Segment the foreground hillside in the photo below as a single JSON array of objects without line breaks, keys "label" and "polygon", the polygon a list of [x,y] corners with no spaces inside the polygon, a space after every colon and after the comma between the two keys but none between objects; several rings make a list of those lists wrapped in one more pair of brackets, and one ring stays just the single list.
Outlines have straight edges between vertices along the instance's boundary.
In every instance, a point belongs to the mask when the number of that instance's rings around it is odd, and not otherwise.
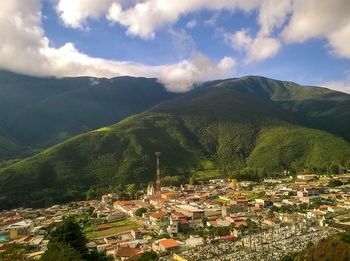
[{"label": "foreground hillside", "polygon": [[302,252],[297,254],[293,257],[290,258],[290,260],[299,261],[331,261],[329,260],[350,261],[350,235],[345,233],[339,233],[341,234],[334,235],[330,237],[321,240],[315,245],[309,248]]},{"label": "foreground hillside", "polygon": [[131,115],[142,112],[163,101],[176,96],[175,94],[168,93],[160,83],[153,79],[126,77],[119,77],[111,79],[87,77],[65,78],[43,78],[24,76],[0,70],[0,160],[31,154],[37,149],[41,149],[62,141],[77,134],[115,123]]},{"label": "foreground hillside", "polygon": [[[145,184],[154,179],[155,167],[154,151],[161,151],[162,176],[175,176],[176,180],[184,180],[190,177],[209,173],[224,176],[232,176],[242,178],[256,178],[281,173],[283,169],[295,172],[308,170],[323,173],[333,173],[339,165],[350,164],[350,143],[344,139],[324,131],[305,127],[297,123],[300,119],[288,110],[280,106],[281,100],[295,100],[293,96],[306,91],[302,88],[291,84],[253,77],[223,81],[205,85],[185,95],[157,106],[150,110],[122,121],[114,125],[80,135],[53,147],[37,155],[9,166],[0,170],[0,206],[4,208],[16,206],[39,206],[86,197],[86,193],[92,186],[110,187],[119,184],[138,183]],[[331,94],[329,90],[310,88],[306,90],[310,97]],[[340,98],[346,100],[347,95],[339,94]]]}]

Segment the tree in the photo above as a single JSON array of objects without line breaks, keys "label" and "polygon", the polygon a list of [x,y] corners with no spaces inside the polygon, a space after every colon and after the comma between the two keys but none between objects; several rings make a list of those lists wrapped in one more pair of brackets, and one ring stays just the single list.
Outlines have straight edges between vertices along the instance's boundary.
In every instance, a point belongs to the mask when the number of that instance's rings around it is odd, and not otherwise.
[{"label": "tree", "polygon": [[335,179],[331,179],[333,180],[330,180],[328,186],[332,187],[336,187],[344,185],[343,184],[343,182],[339,180]]},{"label": "tree", "polygon": [[137,260],[140,261],[154,261],[158,260],[158,255],[153,251],[149,251],[151,252],[146,252],[141,255]]},{"label": "tree", "polygon": [[82,260],[82,258],[81,253],[80,253],[76,250],[68,245],[61,243],[51,243],[49,248],[43,255],[40,260],[43,261],[53,261],[51,260],[60,261],[78,261]]},{"label": "tree", "polygon": [[142,207],[143,208],[139,208],[135,211],[135,215],[139,217],[142,217],[142,214],[147,212],[147,209]]},{"label": "tree", "polygon": [[60,224],[50,233],[49,237],[50,241],[49,242],[48,247],[50,250],[50,245],[56,243],[61,244],[65,244],[71,247],[79,252],[80,254],[85,255],[89,252],[86,246],[87,241],[83,233],[82,232],[80,227],[77,222],[75,222],[73,218],[67,218],[63,221],[64,222]]},{"label": "tree", "polygon": [[0,252],[0,260],[6,261],[19,260],[23,260],[24,256],[27,252],[28,251],[27,246],[14,244],[7,248],[4,252]]},{"label": "tree", "polygon": [[51,230],[49,234],[49,239],[48,250],[44,254],[41,259],[45,261],[53,260],[58,261],[74,261],[78,260],[97,261],[102,261],[113,260],[102,253],[90,252],[86,246],[87,240],[81,230],[80,226],[72,217],[66,218],[63,222]]}]

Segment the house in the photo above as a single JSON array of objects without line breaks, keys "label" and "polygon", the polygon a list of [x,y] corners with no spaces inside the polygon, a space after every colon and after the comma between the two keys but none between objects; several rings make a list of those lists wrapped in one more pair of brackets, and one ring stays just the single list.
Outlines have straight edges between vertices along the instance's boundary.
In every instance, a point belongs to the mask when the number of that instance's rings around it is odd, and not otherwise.
[{"label": "house", "polygon": [[179,212],[175,211],[171,213],[171,219],[175,221],[176,219],[178,222],[179,228],[179,231],[185,229],[189,227],[189,217]]},{"label": "house", "polygon": [[222,216],[222,210],[218,208],[206,208],[208,209],[204,209],[204,216],[207,218],[217,218]]},{"label": "house", "polygon": [[142,233],[139,229],[135,228],[134,227],[131,231],[131,234],[134,240],[138,239],[142,239]]},{"label": "house", "polygon": [[179,220],[177,219],[173,219],[171,215],[170,217],[170,222],[168,228],[167,226],[167,231],[169,234],[171,238],[176,238],[178,236],[179,228]]},{"label": "house", "polygon": [[257,198],[259,199],[255,199],[256,204],[263,207],[264,208],[265,208],[269,207],[273,205],[273,201],[269,198]]},{"label": "house", "polygon": [[297,178],[301,180],[308,181],[313,179],[317,177],[317,175],[313,174],[304,174],[302,175],[297,175]]},{"label": "house", "polygon": [[6,229],[8,231],[10,240],[16,239],[27,236],[31,233],[30,232],[34,227],[34,223],[30,220],[23,220],[23,221],[9,225]]},{"label": "house", "polygon": [[179,248],[180,246],[180,244],[176,241],[173,239],[160,239],[152,244],[152,249],[157,252],[162,252],[169,253]]},{"label": "house", "polygon": [[240,206],[245,210],[249,209],[248,208],[249,201],[245,198],[238,198],[231,200],[230,204],[231,202],[231,204],[235,204]]},{"label": "house", "polygon": [[138,248],[125,247],[121,247],[116,251],[114,256],[118,258],[123,261],[123,260],[127,260],[142,253],[143,251],[142,249]]},{"label": "house", "polygon": [[152,225],[156,225],[166,217],[167,213],[163,212],[165,211],[160,210],[156,212],[150,214],[150,220]]},{"label": "house", "polygon": [[319,188],[313,187],[305,187],[301,190],[297,191],[297,196],[300,197],[304,197],[317,196],[321,193],[320,192]]},{"label": "house", "polygon": [[185,204],[186,205],[179,205],[176,207],[177,211],[183,214],[193,220],[198,219],[202,219],[204,216],[204,210],[197,207]]}]

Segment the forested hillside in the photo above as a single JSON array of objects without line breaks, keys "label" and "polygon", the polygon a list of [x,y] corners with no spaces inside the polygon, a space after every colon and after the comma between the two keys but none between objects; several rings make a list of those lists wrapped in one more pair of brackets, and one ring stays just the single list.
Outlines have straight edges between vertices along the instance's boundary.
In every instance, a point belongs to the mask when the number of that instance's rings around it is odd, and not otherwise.
[{"label": "forested hillside", "polygon": [[[154,151],[161,151],[162,175],[164,179],[183,180],[204,175],[212,175],[243,178],[258,179],[268,175],[278,175],[285,169],[295,173],[306,171],[321,173],[334,173],[339,165],[350,165],[350,146],[346,136],[340,137],[325,131],[307,127],[294,111],[293,106],[285,107],[285,103],[303,103],[297,99],[304,88],[309,95],[309,99],[329,100],[324,98],[333,93],[331,100],[337,96],[340,104],[346,105],[350,95],[333,92],[326,89],[306,87],[301,87],[294,84],[255,77],[243,78],[210,83],[180,97],[163,103],[143,113],[128,118],[116,124],[80,135],[53,147],[35,156],[3,168],[0,173],[0,186],[1,204],[4,208],[18,205],[27,206],[38,206],[76,199],[83,198],[92,187],[112,187],[117,185],[130,183],[145,184],[154,179],[155,167]],[[343,124],[342,120],[337,126],[332,126],[339,134]],[[24,191],[20,195],[15,191]]]}]

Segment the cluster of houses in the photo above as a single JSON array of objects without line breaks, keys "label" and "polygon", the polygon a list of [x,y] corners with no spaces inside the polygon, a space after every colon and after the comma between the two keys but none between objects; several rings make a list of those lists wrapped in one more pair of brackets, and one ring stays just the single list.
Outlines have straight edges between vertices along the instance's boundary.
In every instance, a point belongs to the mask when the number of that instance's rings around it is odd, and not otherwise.
[{"label": "cluster of houses", "polygon": [[[116,194],[103,195],[101,201],[91,201],[77,202],[71,205],[55,206],[45,209],[19,209],[0,212],[0,251],[6,248],[10,243],[20,243],[32,246],[33,252],[28,254],[28,259],[35,257],[34,253],[40,256],[46,249],[47,243],[46,236],[46,227],[51,224],[61,222],[64,216],[77,216],[88,213],[96,219],[101,221],[100,229],[107,229],[109,223],[126,218],[134,220],[138,225],[122,233],[91,239],[87,247],[113,255],[116,260],[134,260],[143,253],[151,250],[157,253],[165,260],[186,260],[181,256],[181,252],[209,242],[197,231],[220,231],[211,235],[211,240],[236,240],[252,222],[262,228],[279,227],[286,223],[302,222],[314,226],[336,226],[344,228],[350,227],[350,176],[345,174],[333,177],[310,175],[299,175],[295,178],[275,179],[267,179],[260,183],[254,183],[249,181],[239,182],[233,180],[219,179],[198,185],[186,185],[179,187],[163,187],[159,194],[150,189],[139,200],[119,200]],[[343,185],[335,187],[329,186],[330,179],[339,179]]]}]

